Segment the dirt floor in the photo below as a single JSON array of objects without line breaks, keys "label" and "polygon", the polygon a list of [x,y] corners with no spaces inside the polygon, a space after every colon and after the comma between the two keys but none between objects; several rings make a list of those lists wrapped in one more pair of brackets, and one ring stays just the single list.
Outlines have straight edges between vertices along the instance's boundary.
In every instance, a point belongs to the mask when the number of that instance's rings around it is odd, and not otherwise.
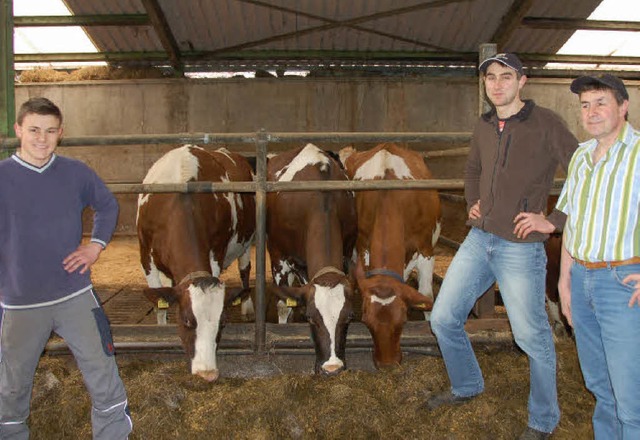
[{"label": "dirt floor", "polygon": [[[131,439],[436,439],[513,439],[525,428],[529,375],[526,357],[511,344],[499,350],[478,346],[476,350],[485,376],[485,393],[465,405],[428,412],[420,406],[430,394],[449,387],[442,359],[431,355],[406,353],[402,366],[386,371],[376,371],[371,367],[370,352],[347,351],[348,371],[333,379],[311,375],[311,357],[289,356],[220,354],[221,379],[211,385],[189,374],[187,360],[181,355],[162,357],[155,355],[118,355],[117,359],[128,394],[131,412],[135,427]],[[90,401],[72,357],[44,355],[36,374],[30,421],[33,439],[68,439],[91,438]],[[567,338],[557,341],[558,361],[558,384],[562,418],[553,439],[584,439],[593,437],[590,421],[594,400],[584,387],[573,341]],[[145,284],[138,262],[136,238],[118,237],[111,243],[94,268],[93,277],[97,289],[115,297],[117,293],[134,297],[142,304],[139,291]],[[436,272],[443,276],[453,252],[440,249]],[[112,309],[120,309],[114,299]],[[296,369],[296,361],[306,366]],[[224,277],[238,276],[229,272]]]}]

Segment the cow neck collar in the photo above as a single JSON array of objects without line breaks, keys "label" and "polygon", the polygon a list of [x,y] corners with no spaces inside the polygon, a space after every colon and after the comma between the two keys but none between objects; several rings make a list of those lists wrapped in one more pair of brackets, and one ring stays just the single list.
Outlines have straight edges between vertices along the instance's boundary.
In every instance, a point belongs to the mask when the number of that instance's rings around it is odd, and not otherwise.
[{"label": "cow neck collar", "polygon": [[382,275],[389,276],[393,278],[402,283],[404,283],[404,279],[398,272],[385,268],[380,268],[378,269],[372,269],[366,272],[365,274],[365,278],[369,278],[376,275]]},{"label": "cow neck collar", "polygon": [[328,273],[334,273],[345,277],[345,273],[341,270],[333,266],[325,266],[316,272],[316,274],[311,278],[310,282],[312,282],[319,277]]},{"label": "cow neck collar", "polygon": [[206,277],[210,277],[213,275],[209,272],[205,271],[196,271],[194,272],[189,273],[177,284],[181,284],[193,281],[197,278]]}]

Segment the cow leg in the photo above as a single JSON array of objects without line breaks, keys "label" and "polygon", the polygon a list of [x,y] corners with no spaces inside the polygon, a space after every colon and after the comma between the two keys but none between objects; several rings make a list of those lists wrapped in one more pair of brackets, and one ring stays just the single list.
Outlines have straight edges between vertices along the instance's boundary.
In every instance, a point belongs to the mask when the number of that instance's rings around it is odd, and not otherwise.
[{"label": "cow leg", "polygon": [[[412,259],[406,266],[404,276],[405,280],[407,279],[414,267],[417,273],[418,285],[418,291],[423,295],[433,301],[433,273],[435,265],[435,256],[426,256],[416,253],[412,258]],[[430,311],[424,311],[425,320],[429,321],[431,313]]]},{"label": "cow leg", "polygon": [[212,276],[219,278],[222,270],[222,264],[224,261],[224,255],[215,255],[211,249],[209,254],[209,258]]},{"label": "cow leg", "polygon": [[[148,274],[143,270],[148,286],[152,288],[170,287],[172,283],[171,279],[158,270],[154,263],[152,258],[150,258],[150,270]],[[158,304],[154,304],[154,309],[156,312],[157,325],[167,325],[167,316],[168,306]]]},{"label": "cow leg", "polygon": [[[280,286],[285,285],[292,286],[295,280],[295,274],[292,265],[291,266],[287,260],[280,260],[276,263],[272,263],[272,273],[274,282]],[[293,311],[292,307],[288,307],[284,300],[278,300],[276,305],[278,316],[278,324],[286,324]]]},{"label": "cow leg", "polygon": [[[243,255],[237,260],[241,280],[243,289],[247,292],[250,290],[250,286],[249,282],[250,278],[251,262],[251,247],[247,247],[247,249]],[[249,294],[246,299],[241,302],[241,316],[244,321],[251,321],[255,320],[255,308],[251,297]]]},{"label": "cow leg", "polygon": [[560,306],[559,302],[555,302],[547,297],[546,299],[548,308],[548,312],[550,317],[554,336],[559,337],[566,337],[568,334],[567,330],[561,316],[560,310]]}]

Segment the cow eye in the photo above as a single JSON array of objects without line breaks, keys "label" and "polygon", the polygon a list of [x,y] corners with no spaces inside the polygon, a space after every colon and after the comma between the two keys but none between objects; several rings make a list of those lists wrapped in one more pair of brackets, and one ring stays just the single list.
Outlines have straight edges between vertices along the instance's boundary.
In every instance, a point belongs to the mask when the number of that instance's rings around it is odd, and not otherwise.
[{"label": "cow eye", "polygon": [[185,318],[184,317],[183,322],[184,327],[191,329],[195,328],[196,326],[195,320],[193,320],[189,318]]},{"label": "cow eye", "polygon": [[349,322],[352,321],[355,317],[355,313],[353,311],[349,312],[349,313],[347,317],[347,321]]}]

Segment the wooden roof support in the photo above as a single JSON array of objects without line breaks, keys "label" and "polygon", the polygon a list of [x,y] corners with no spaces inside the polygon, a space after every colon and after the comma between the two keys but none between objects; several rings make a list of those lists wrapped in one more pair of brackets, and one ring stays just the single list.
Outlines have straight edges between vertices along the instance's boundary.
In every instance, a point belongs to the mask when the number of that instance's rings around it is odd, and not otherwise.
[{"label": "wooden roof support", "polygon": [[157,0],[140,0],[147,13],[154,28],[169,58],[171,64],[175,71],[181,76],[183,75],[183,65],[179,47],[169,25],[165,15],[160,6]]},{"label": "wooden roof support", "polygon": [[500,23],[497,27],[496,33],[488,40],[496,43],[498,52],[503,52],[502,48],[516,30],[521,24],[522,20],[533,5],[534,0],[515,0],[507,13],[502,19]]},{"label": "wooden roof support", "polygon": [[[328,19],[323,17],[269,4],[259,0],[238,0],[240,1],[266,7],[284,12],[288,12],[306,17],[324,21],[328,24],[308,28],[294,32],[290,32],[259,40],[249,42],[217,50],[211,53],[215,54],[244,49],[259,46],[268,43],[290,39],[312,33],[319,32],[341,27],[347,27],[380,35],[391,38],[392,36],[358,26],[359,24],[391,16],[415,12],[420,10],[443,6],[448,4],[461,2],[469,0],[439,0],[420,3],[413,5],[367,15],[341,21]],[[428,43],[412,41],[410,42],[426,48],[441,50],[447,50],[447,49],[429,45]]]},{"label": "wooden roof support", "polygon": [[62,16],[24,16],[14,17],[14,27],[26,27],[85,26],[147,26],[151,24],[148,14],[116,14],[114,15],[84,15]]},{"label": "wooden roof support", "polygon": [[640,32],[640,22],[616,21],[588,20],[544,17],[525,17],[522,21],[522,25],[530,28],[545,29],[587,30],[615,31]]}]

